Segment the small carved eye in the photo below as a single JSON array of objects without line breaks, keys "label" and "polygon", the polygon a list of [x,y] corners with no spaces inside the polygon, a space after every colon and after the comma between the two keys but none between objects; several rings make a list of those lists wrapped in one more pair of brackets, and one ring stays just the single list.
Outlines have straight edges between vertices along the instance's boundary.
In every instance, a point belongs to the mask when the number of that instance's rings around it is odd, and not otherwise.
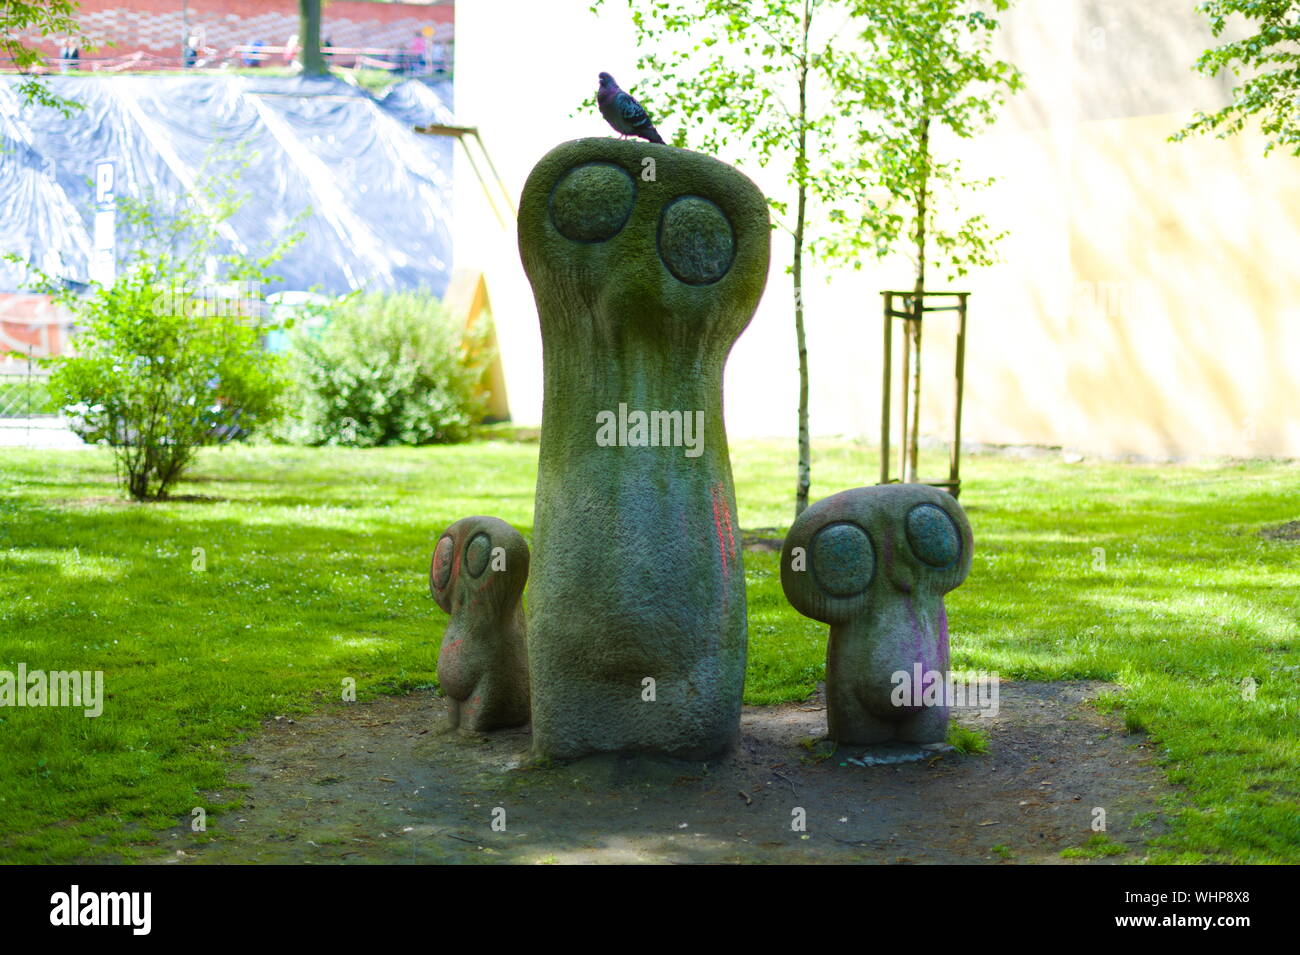
[{"label": "small carved eye", "polygon": [[482,574],[487,565],[491,549],[491,540],[486,534],[478,533],[470,540],[466,548],[465,554],[466,568],[471,576],[477,578]]},{"label": "small carved eye", "polygon": [[827,525],[814,536],[811,547],[811,564],[817,581],[826,592],[836,597],[852,597],[864,592],[872,580],[875,568],[874,550],[869,535],[855,524],[841,522]]},{"label": "small carved eye", "polygon": [[941,569],[950,567],[955,564],[961,555],[961,537],[951,517],[944,509],[932,504],[918,504],[909,511],[905,523],[906,536],[915,556],[927,565]]},{"label": "small carved eye", "polygon": [[620,167],[607,163],[589,163],[572,168],[560,178],[553,189],[550,200],[550,219],[561,235],[573,241],[591,243],[606,241],[620,232],[630,216],[635,203],[636,187],[630,175]]},{"label": "small carved eye", "polygon": [[716,204],[699,196],[683,196],[667,205],[661,215],[658,238],[659,255],[669,270],[679,281],[689,285],[707,285],[718,281],[729,271],[735,256],[735,237],[730,221]]},{"label": "small carved eye", "polygon": [[444,536],[437,543],[434,554],[433,563],[433,578],[438,588],[445,588],[450,578],[454,545],[451,537]]}]

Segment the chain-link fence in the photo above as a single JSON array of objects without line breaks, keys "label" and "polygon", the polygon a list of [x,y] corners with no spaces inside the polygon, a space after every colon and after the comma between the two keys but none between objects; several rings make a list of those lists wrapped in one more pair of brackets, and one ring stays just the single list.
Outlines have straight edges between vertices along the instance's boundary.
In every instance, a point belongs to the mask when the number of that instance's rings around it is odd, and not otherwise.
[{"label": "chain-link fence", "polygon": [[84,446],[80,439],[68,428],[48,390],[49,371],[41,366],[34,356],[18,356],[11,352],[6,356],[0,356],[0,447],[51,448],[71,448]]},{"label": "chain-link fence", "polygon": [[9,419],[19,419],[53,417],[57,415],[57,410],[50,397],[47,386],[49,374],[33,357],[17,360],[0,360],[0,427]]}]

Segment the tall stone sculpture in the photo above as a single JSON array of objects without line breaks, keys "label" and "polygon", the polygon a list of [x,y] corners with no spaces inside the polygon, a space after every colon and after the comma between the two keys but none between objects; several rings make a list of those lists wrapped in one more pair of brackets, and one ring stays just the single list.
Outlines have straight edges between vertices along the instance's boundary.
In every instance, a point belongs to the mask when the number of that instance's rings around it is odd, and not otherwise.
[{"label": "tall stone sculpture", "polygon": [[829,736],[839,743],[864,745],[894,740],[918,743],[943,742],[950,710],[942,698],[930,705],[925,704],[925,689],[946,686],[949,667],[949,635],[943,596],[964,582],[972,563],[973,539],[969,522],[957,501],[945,492],[925,485],[894,485],[850,489],[812,504],[797,518],[782,546],[781,580],[786,596],[800,613],[831,625],[827,655],[826,687]]},{"label": "tall stone sculpture", "polygon": [[457,521],[445,531],[436,544],[431,564],[429,589],[440,607],[451,615],[438,658],[438,681],[450,704],[450,726],[476,732],[523,725],[529,721],[529,689],[522,594],[529,570],[528,544],[511,525],[494,517],[474,516]]},{"label": "tall stone sculpture", "polygon": [[538,305],[543,341],[544,405],[536,499],[529,628],[535,750],[563,758],[598,751],[642,751],[705,759],[728,749],[738,736],[747,642],[744,573],[723,415],[722,375],[729,349],[750,320],[765,284],[769,257],[769,223],[764,196],[746,177],[710,157],[665,146],[598,138],[566,142],[543,157],[526,181],[519,213],[519,249]]}]

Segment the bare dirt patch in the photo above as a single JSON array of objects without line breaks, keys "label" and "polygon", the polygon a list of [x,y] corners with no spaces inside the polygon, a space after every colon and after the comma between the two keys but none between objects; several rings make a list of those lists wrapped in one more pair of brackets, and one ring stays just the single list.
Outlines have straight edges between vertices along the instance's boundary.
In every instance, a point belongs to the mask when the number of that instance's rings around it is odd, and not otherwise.
[{"label": "bare dirt patch", "polygon": [[742,528],[742,547],[747,552],[757,552],[780,553],[784,540],[784,533],[780,528],[768,527],[747,530]]},{"label": "bare dirt patch", "polygon": [[[238,748],[233,780],[247,786],[244,809],[209,819],[208,843],[199,843],[187,823],[170,833],[168,854],[156,861],[190,863],[484,863],[488,862],[1061,863],[1060,851],[1087,841],[1096,806],[1106,810],[1107,837],[1126,851],[1097,861],[1138,862],[1147,838],[1166,830],[1157,802],[1169,790],[1144,736],[1132,736],[1088,703],[1104,683],[1003,683],[997,717],[963,713],[958,722],[982,732],[990,746],[983,756],[928,752],[920,761],[866,767],[847,762],[860,748],[831,754],[808,743],[824,734],[825,714],[821,701],[775,707],[745,707],[738,750],[721,762],[705,764],[610,754],[561,765],[532,761],[526,729],[469,737],[444,730],[445,701],[431,692],[329,707],[295,722],[268,722],[263,733]],[[806,812],[806,832],[791,828],[795,809]],[[504,810],[505,831],[493,830],[494,810]]]},{"label": "bare dirt patch", "polygon": [[1300,541],[1300,521],[1293,521],[1274,527],[1261,528],[1259,535],[1267,539],[1273,540]]}]

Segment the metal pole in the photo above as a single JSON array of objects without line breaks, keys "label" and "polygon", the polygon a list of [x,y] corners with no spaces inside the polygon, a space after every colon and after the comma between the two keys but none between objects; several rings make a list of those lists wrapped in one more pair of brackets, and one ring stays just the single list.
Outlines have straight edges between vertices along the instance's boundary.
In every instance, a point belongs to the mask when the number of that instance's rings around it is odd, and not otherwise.
[{"label": "metal pole", "polygon": [[909,428],[909,382],[911,363],[911,348],[910,319],[904,319],[904,334],[902,340],[902,374],[900,378],[901,432],[899,473],[901,482],[908,483],[907,468],[908,459],[907,452]]},{"label": "metal pole", "polygon": [[33,346],[29,344],[27,358],[27,380],[25,384],[26,402],[26,447],[32,447],[31,431],[32,427],[32,407],[31,409],[33,383],[32,378],[32,366]]},{"label": "metal pole", "polygon": [[497,204],[494,200],[488,187],[487,181],[476,163],[465,137],[459,137],[462,149],[474,172],[479,180],[488,203],[499,223],[503,229],[508,229],[509,225],[499,210]]},{"label": "metal pole", "polygon": [[478,131],[476,127],[469,133],[477,142],[489,169],[493,176],[513,216],[517,219],[518,213],[514,206],[513,199],[511,195],[494,164]]},{"label": "metal pole", "polygon": [[880,453],[881,469],[880,484],[889,483],[890,425],[890,398],[892,351],[892,327],[893,293],[884,291],[884,316],[882,366],[883,370]]},{"label": "metal pole", "polygon": [[951,492],[955,498],[959,494],[960,486],[959,471],[961,447],[961,430],[963,403],[965,346],[966,339],[967,293],[959,293],[958,323],[955,364],[955,407],[954,436],[950,461]]}]

